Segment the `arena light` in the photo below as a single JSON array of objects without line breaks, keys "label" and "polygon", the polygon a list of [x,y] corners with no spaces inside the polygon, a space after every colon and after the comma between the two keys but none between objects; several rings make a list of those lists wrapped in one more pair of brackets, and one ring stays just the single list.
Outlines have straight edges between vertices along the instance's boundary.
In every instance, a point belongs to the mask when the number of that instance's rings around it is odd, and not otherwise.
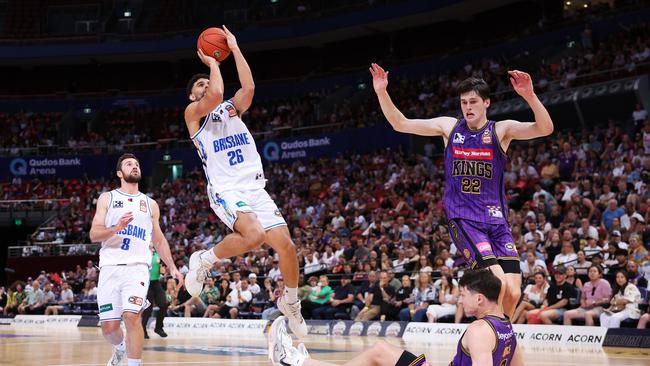
[{"label": "arena light", "polygon": [[520,100],[516,100],[513,105],[513,110],[517,111],[521,109],[524,105],[522,101]]},{"label": "arena light", "polygon": [[550,101],[551,104],[555,104],[559,102],[562,99],[562,95],[560,94],[553,94],[555,95],[551,96]]},{"label": "arena light", "polygon": [[609,87],[609,92],[611,93],[615,93],[619,91],[621,89],[622,85],[620,82],[613,82]]},{"label": "arena light", "polygon": [[580,95],[582,96],[580,97],[586,98],[593,94],[594,90],[592,87],[586,87],[582,89]]},{"label": "arena light", "polygon": [[124,14],[123,12],[125,18],[127,18],[131,17],[132,14],[130,10],[126,10],[125,12],[124,10]]},{"label": "arena light", "polygon": [[636,79],[631,79],[633,80],[629,80],[624,83],[624,89],[625,91],[629,91],[633,89]]},{"label": "arena light", "polygon": [[605,85],[601,85],[596,89],[595,94],[599,96],[603,95],[607,90],[607,87]]},{"label": "arena light", "polygon": [[503,103],[501,111],[504,112],[506,112],[510,110],[512,106],[510,105],[512,104],[505,102],[507,103]]}]

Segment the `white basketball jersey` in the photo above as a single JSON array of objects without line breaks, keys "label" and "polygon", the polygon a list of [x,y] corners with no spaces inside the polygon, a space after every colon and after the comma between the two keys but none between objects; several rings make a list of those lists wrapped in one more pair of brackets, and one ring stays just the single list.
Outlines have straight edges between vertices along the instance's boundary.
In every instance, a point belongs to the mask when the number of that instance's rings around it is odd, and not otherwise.
[{"label": "white basketball jersey", "polygon": [[152,239],[153,225],[152,212],[150,206],[150,198],[141,192],[135,195],[126,194],[117,189],[109,192],[110,201],[105,219],[106,228],[115,226],[123,215],[128,212],[133,212],[133,220],[122,230],[102,243],[99,255],[100,256],[99,267],[110,265],[142,263],[150,266],[152,258],[152,253],[150,249],[150,244]]},{"label": "white basketball jersey", "polygon": [[223,102],[212,112],[207,115],[201,127],[192,137],[194,143],[200,156],[208,183],[207,188],[211,203],[217,204],[219,193],[231,190],[248,190],[265,188],[265,181],[261,159],[252,136],[247,127],[238,115],[234,104],[229,100]]}]

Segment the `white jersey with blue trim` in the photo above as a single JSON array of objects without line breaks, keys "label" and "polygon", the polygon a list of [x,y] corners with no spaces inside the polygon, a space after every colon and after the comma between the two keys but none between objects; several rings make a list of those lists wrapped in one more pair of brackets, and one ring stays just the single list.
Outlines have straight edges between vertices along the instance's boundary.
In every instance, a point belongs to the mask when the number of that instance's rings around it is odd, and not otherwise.
[{"label": "white jersey with blue trim", "polygon": [[141,192],[134,195],[128,194],[116,189],[109,192],[109,204],[105,219],[105,227],[112,227],[117,225],[120,218],[128,212],[133,212],[133,219],[125,228],[102,243],[99,255],[99,267],[111,265],[130,264],[140,263],[150,266],[152,258],[150,247],[153,231],[153,221],[150,198]]},{"label": "white jersey with blue trim", "polygon": [[229,100],[223,102],[213,111],[206,116],[201,127],[192,137],[194,143],[200,156],[208,183],[207,188],[211,203],[218,204],[218,195],[224,192],[232,190],[251,190],[264,188],[266,183],[261,158],[257,150],[255,142],[250,132],[239,116],[234,104]]}]

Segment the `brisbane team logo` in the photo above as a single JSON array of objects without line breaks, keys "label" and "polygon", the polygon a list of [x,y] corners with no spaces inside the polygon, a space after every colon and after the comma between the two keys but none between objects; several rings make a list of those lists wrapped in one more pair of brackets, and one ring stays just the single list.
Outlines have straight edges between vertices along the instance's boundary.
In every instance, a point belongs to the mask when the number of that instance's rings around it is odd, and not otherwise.
[{"label": "brisbane team logo", "polygon": [[382,327],[380,322],[372,322],[368,327],[367,332],[367,336],[379,336]]},{"label": "brisbane team logo", "polygon": [[397,322],[392,322],[386,329],[386,333],[384,334],[388,337],[399,337],[402,329],[402,325],[401,324]]},{"label": "brisbane team logo", "polygon": [[336,335],[338,336],[343,335],[346,329],[346,323],[342,321],[339,321],[335,323],[332,328],[332,335]]},{"label": "brisbane team logo", "polygon": [[360,336],[363,330],[363,328],[364,326],[362,322],[355,322],[350,328],[349,335],[352,336]]}]

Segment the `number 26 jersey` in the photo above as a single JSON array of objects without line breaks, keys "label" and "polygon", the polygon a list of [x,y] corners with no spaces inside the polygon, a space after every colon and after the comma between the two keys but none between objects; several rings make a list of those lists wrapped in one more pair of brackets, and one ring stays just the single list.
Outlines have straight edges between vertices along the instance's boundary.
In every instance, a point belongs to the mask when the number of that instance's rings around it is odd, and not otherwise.
[{"label": "number 26 jersey", "polygon": [[200,128],[192,137],[201,159],[208,184],[208,194],[213,204],[220,193],[232,190],[251,190],[264,188],[266,181],[264,176],[261,158],[257,150],[255,142],[250,132],[239,116],[235,106],[232,101],[228,100],[222,103],[213,111],[206,116]]}]

